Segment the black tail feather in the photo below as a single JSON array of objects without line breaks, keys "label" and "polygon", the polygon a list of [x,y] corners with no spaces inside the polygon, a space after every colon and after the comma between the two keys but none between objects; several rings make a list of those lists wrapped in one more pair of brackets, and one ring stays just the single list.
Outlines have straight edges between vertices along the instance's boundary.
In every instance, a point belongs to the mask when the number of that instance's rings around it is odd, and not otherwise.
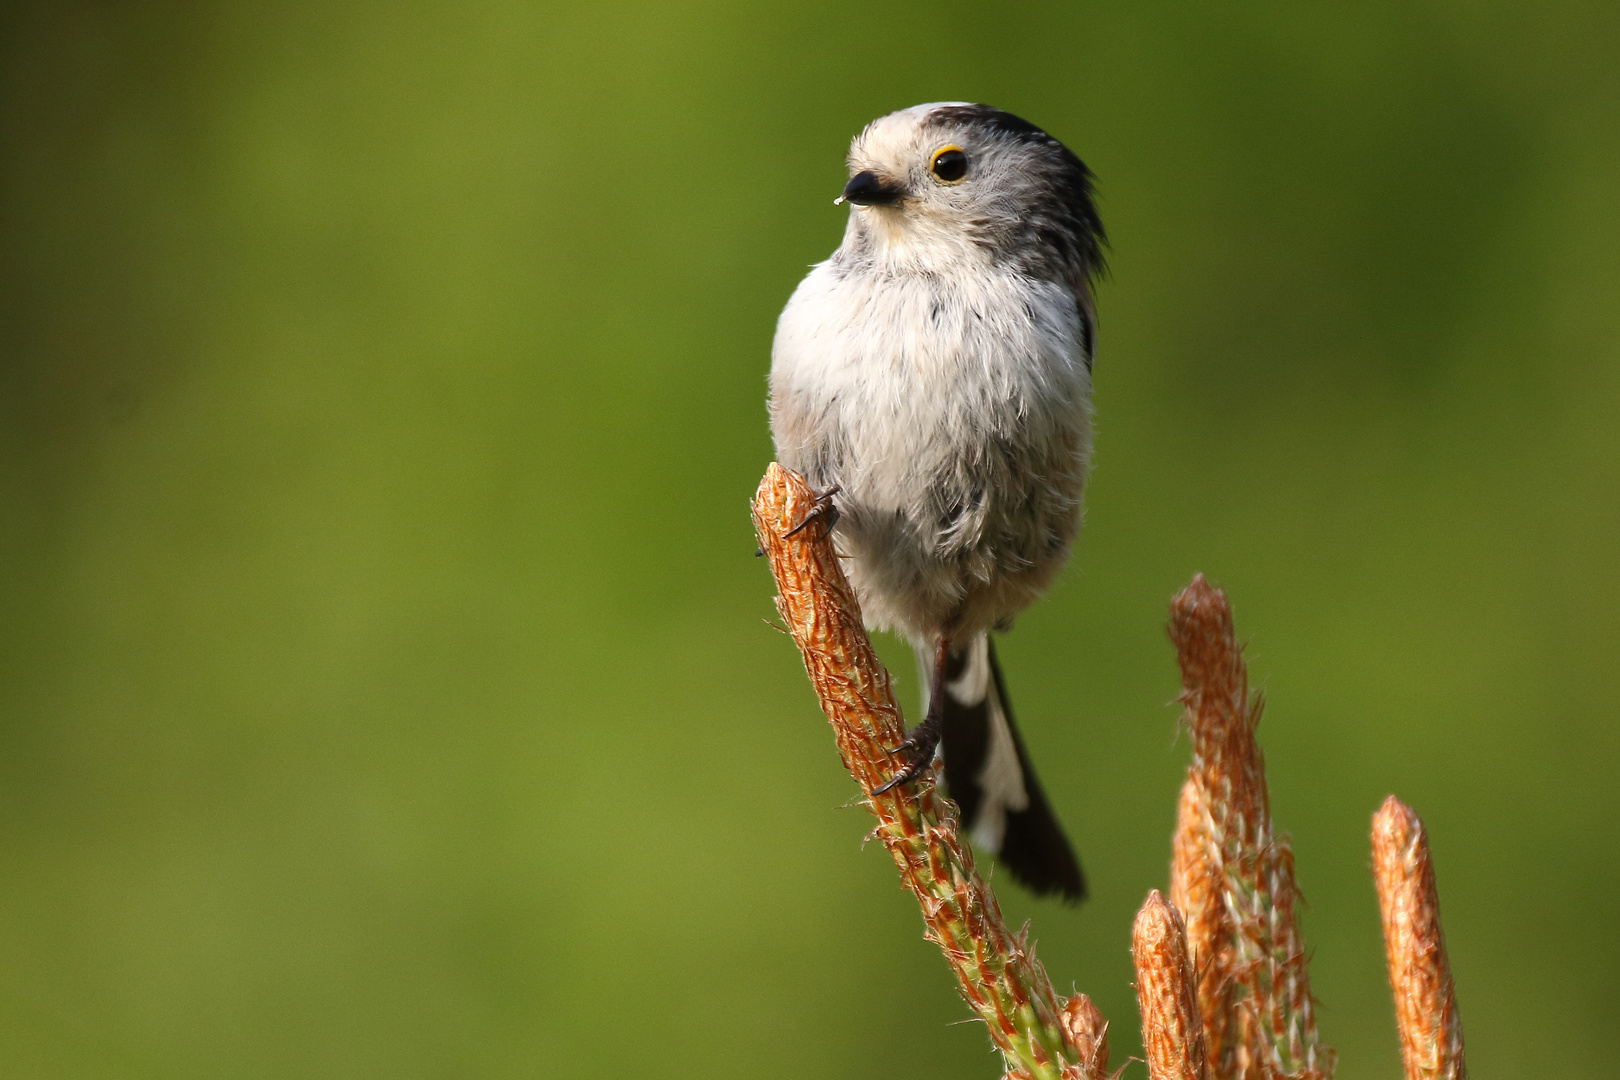
[{"label": "black tail feather", "polygon": [[[941,742],[948,792],[959,807],[963,829],[998,856],[1015,880],[1038,895],[1059,894],[1068,902],[1077,903],[1086,897],[1086,883],[1078,861],[1044,794],[1016,727],[994,647],[987,636],[952,652],[948,666]],[[1005,740],[997,748],[997,729],[1002,719],[1017,764],[1014,771]]]}]

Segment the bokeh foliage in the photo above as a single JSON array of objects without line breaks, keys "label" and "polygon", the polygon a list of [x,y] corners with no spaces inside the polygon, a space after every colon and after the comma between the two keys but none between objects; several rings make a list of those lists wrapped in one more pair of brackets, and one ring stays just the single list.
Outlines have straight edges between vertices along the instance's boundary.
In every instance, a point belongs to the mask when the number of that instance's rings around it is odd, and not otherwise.
[{"label": "bokeh foliage", "polygon": [[790,643],[768,629],[770,579],[752,553],[745,502],[770,455],[761,397],[774,316],[804,268],[837,243],[843,144],[872,115],[925,100],[988,100],[1047,125],[1098,172],[1114,273],[1102,291],[1098,465],[1076,564],[1000,647],[1029,743],[1086,860],[1096,897],[1077,912],[1003,893],[1010,917],[1031,917],[1048,970],[1097,999],[1121,1057],[1137,1046],[1127,933],[1146,890],[1163,886],[1185,743],[1177,744],[1165,602],[1198,569],[1229,590],[1269,712],[1262,726],[1277,822],[1294,837],[1322,1029],[1349,1080],[1399,1069],[1365,845],[1369,815],[1395,790],[1429,826],[1472,1066],[1479,1076],[1599,1076],[1612,1056],[1620,743],[1612,685],[1620,648],[1620,9],[1597,3],[1058,4],[795,4],[45,3],[11,0],[0,22],[0,1073],[38,1077],[994,1076],[994,1063],[879,850],[871,848]]}]

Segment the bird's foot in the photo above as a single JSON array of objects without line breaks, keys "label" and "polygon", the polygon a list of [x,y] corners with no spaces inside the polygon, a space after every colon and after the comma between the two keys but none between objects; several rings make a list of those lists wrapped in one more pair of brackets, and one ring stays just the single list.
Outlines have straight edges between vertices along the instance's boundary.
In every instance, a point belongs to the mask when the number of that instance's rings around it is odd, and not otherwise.
[{"label": "bird's foot", "polygon": [[[832,499],[840,490],[839,485],[833,485],[824,492],[812,493],[813,506],[797,524],[782,535],[784,539],[791,538],[806,528],[813,522],[820,520],[824,523],[824,536],[829,535],[839,520],[840,512]],[[763,557],[765,553],[763,544],[756,546],[755,557]]]},{"label": "bird's foot", "polygon": [[872,795],[882,794],[913,781],[923,774],[932,763],[941,738],[941,722],[931,709],[929,716],[908,734],[901,744],[888,752],[893,755],[906,754],[906,763],[898,773],[885,783],[873,790]]},{"label": "bird's foot", "polygon": [[941,740],[945,710],[946,678],[949,659],[949,635],[941,635],[935,645],[934,668],[928,707],[924,720],[907,734],[900,745],[888,751],[892,755],[906,754],[906,763],[896,775],[873,791],[873,795],[882,794],[917,779],[932,763]]},{"label": "bird's foot", "polygon": [[[812,492],[812,507],[797,524],[782,535],[784,539],[792,538],[815,521],[820,520],[824,522],[824,535],[829,535],[839,520],[841,514],[831,499],[840,491],[839,485],[833,485],[823,492],[817,493]],[[765,550],[762,544],[756,546],[755,557],[764,557]]]},{"label": "bird's foot", "polygon": [[829,535],[839,519],[840,514],[832,498],[841,491],[840,485],[834,484],[824,491],[812,493],[813,503],[811,508],[798,523],[783,535],[784,539],[791,538],[806,528],[813,522],[819,520],[824,522],[824,536]]}]

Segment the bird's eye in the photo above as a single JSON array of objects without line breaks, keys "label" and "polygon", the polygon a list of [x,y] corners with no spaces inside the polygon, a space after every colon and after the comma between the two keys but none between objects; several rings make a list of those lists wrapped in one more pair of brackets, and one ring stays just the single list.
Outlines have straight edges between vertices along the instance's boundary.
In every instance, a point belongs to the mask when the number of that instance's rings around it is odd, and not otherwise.
[{"label": "bird's eye", "polygon": [[943,182],[953,184],[961,181],[967,173],[968,159],[963,150],[956,146],[950,145],[937,150],[933,156],[930,167],[935,176]]}]

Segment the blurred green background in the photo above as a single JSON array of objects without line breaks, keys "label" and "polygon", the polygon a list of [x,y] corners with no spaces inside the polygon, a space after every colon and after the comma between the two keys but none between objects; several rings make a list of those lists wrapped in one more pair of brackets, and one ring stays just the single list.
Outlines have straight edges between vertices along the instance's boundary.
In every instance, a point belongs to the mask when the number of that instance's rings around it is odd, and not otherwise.
[{"label": "blurred green background", "polygon": [[[1263,730],[1278,824],[1294,836],[1324,1038],[1340,1048],[1343,1080],[1398,1075],[1365,838],[1370,813],[1393,790],[1430,825],[1473,1070],[1478,1077],[1606,1076],[1613,1056],[1620,740],[1614,692],[1620,613],[1620,9],[1601,3],[1242,3],[792,4],[36,3],[11,0],[0,15],[0,1073],[8,1077],[997,1076],[996,1064],[865,824],[789,642],[768,628],[770,584],[749,532],[745,503],[771,454],[762,401],[773,319],[806,266],[836,246],[845,142],[873,115],[937,98],[993,101],[1066,139],[1097,171],[1114,272],[1101,291],[1098,464],[1076,562],[1001,647],[1026,735],[1091,874],[1095,899],[1074,911],[1003,890],[1060,986],[1088,990],[1111,1020],[1116,1064],[1139,1048],[1127,944],[1130,916],[1164,880],[1175,793],[1184,766],[1164,605],[1196,569],[1228,588],[1268,710]],[[884,645],[914,694],[908,658]]]}]

